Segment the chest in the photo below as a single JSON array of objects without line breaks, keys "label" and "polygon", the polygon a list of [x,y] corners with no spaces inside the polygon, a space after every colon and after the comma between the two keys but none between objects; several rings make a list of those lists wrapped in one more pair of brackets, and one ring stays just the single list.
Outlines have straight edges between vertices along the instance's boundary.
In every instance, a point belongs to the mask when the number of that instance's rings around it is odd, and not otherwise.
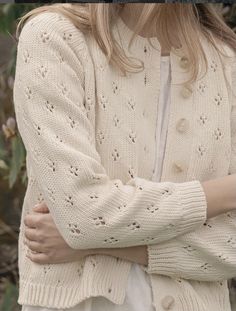
[{"label": "chest", "polygon": [[[137,73],[130,73],[125,77],[120,75],[113,67],[109,65],[104,55],[96,49],[92,49],[91,65],[94,74],[85,83],[90,101],[94,101],[94,107],[90,112],[94,123],[96,147],[101,157],[102,163],[111,178],[120,178],[124,183],[135,176],[151,179],[155,166],[155,159],[158,148],[155,137],[159,110],[161,77],[160,58],[160,53],[156,52],[148,55],[140,52],[136,56],[144,62],[144,71]],[[204,180],[219,176],[228,174],[231,147],[230,126],[230,114],[231,106],[225,77],[230,79],[228,71],[224,71],[217,54],[207,53],[208,69],[204,76],[199,75],[198,79],[190,85],[181,84],[189,78],[189,73],[183,65],[185,54],[170,52],[170,62],[171,79],[170,86],[170,104],[167,131],[166,145],[164,155],[161,181],[170,181],[182,182],[195,179]]]}]

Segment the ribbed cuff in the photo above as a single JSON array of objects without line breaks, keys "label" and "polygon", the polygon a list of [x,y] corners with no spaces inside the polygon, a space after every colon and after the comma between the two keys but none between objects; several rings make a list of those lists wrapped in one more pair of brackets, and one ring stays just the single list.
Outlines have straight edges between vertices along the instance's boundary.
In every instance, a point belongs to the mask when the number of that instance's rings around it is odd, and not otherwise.
[{"label": "ribbed cuff", "polygon": [[147,245],[148,257],[148,266],[144,267],[144,271],[148,273],[154,273],[172,276],[173,277],[178,277],[178,276],[176,268],[178,264],[179,266],[179,260],[178,243],[174,241],[168,241],[165,243],[155,244],[151,245]]},{"label": "ribbed cuff", "polygon": [[[206,221],[207,217],[207,203],[205,193],[201,184],[198,180],[177,184],[177,192],[179,193],[180,203],[183,208],[183,216],[182,221],[179,225],[177,229],[178,235],[194,231],[202,225]],[[155,273],[172,276],[173,277],[180,277],[176,271],[176,266],[181,264],[183,258],[180,253],[180,246],[179,242],[175,239],[171,239],[163,243],[157,244],[153,244],[147,245],[148,257],[148,266],[143,269],[148,273]]]},{"label": "ribbed cuff", "polygon": [[180,203],[183,208],[182,213],[183,217],[181,222],[176,229],[178,234],[178,235],[196,230],[199,226],[203,225],[207,218],[207,202],[206,198],[205,193],[201,184],[199,180],[196,180],[177,184],[177,191],[179,194]]}]

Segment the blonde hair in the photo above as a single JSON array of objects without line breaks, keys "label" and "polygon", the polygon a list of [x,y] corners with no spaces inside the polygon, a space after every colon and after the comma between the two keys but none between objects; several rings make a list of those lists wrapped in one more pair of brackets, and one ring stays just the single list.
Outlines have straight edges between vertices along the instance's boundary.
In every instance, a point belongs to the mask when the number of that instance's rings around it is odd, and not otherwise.
[{"label": "blonde hair", "polygon": [[[189,58],[191,74],[190,78],[186,83],[190,83],[196,80],[198,73],[200,60],[204,61],[206,67],[208,67],[206,56],[202,47],[198,34],[203,34],[204,36],[220,54],[227,56],[218,48],[217,41],[224,42],[236,52],[236,34],[227,26],[222,17],[212,4],[208,3],[200,4],[189,4],[172,3],[167,4],[145,3],[130,42],[131,44],[135,35],[152,19],[156,26],[160,30],[161,40],[169,47],[175,46],[172,37],[168,35],[174,31],[175,36],[180,44],[181,48],[185,50]],[[65,4],[55,3],[35,8],[20,18],[16,31],[16,38],[19,39],[19,33],[22,28],[25,21],[42,12],[49,11],[57,12],[69,18],[78,29],[83,32],[92,34],[110,63],[116,66],[126,75],[126,71],[135,72],[143,69],[143,63],[141,60],[141,66],[134,63],[127,57],[121,47],[117,45],[110,29],[111,23],[114,22],[119,15],[120,10],[124,7],[125,3],[67,3]]]}]

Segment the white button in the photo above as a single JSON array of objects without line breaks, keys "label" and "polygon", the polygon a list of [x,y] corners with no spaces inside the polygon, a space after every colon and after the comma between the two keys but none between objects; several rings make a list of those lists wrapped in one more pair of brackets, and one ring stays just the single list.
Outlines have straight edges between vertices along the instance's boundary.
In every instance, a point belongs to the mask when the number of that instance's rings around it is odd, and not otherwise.
[{"label": "white button", "polygon": [[176,125],[176,130],[181,133],[186,132],[186,131],[188,128],[188,121],[184,118],[180,118],[182,119],[179,119]]},{"label": "white button", "polygon": [[179,173],[183,171],[184,169],[183,164],[182,164],[178,161],[176,162],[174,162],[172,167],[174,172],[177,173]]},{"label": "white button", "polygon": [[189,60],[186,56],[182,56],[179,62],[181,68],[186,69],[189,67]]},{"label": "white button", "polygon": [[190,85],[186,85],[182,88],[181,93],[181,95],[185,98],[187,98],[191,96],[193,92],[193,90],[191,86]]},{"label": "white button", "polygon": [[175,300],[173,296],[168,295],[163,298],[161,303],[163,308],[166,310],[167,310],[171,309],[173,305]]}]

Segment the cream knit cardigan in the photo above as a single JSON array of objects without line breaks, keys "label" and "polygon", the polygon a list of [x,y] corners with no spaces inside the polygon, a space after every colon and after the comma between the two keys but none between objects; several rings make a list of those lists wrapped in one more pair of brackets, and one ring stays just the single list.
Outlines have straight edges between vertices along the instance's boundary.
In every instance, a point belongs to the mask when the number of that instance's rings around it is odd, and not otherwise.
[{"label": "cream knit cardigan", "polygon": [[[151,182],[156,151],[155,131],[160,82],[160,46],[156,38],[151,39],[158,49],[153,49],[145,38],[138,36],[128,51],[131,30],[119,19],[112,29],[114,36],[121,43],[127,54],[142,60],[145,67],[144,71],[123,77],[111,66],[95,41],[89,34],[85,35],[74,26],[71,21],[58,13],[46,12],[34,17],[24,26],[19,39],[14,89],[14,103],[18,127],[27,151],[27,163],[28,183],[24,200],[19,239],[19,258],[20,288],[18,303],[59,308],[68,308],[91,296],[101,295],[117,304],[123,304],[131,262],[104,255],[89,256],[84,259],[69,263],[40,265],[32,262],[25,257],[26,247],[23,243],[24,227],[23,219],[36,203],[45,201],[62,236],[71,247],[77,249],[124,247],[148,244],[149,265],[142,268],[151,275],[154,305],[158,311],[172,308],[176,311],[230,311],[227,279],[236,276],[236,214],[231,212],[206,220],[206,198],[200,181],[236,173],[236,102],[231,91],[235,54],[225,45],[221,46],[233,57],[222,62],[207,41],[201,38],[209,63],[209,69],[206,75],[187,87],[179,84],[187,78],[186,59],[182,49],[171,50],[171,61],[172,75],[170,116],[161,182]],[[225,77],[229,80],[228,88]]]}]

